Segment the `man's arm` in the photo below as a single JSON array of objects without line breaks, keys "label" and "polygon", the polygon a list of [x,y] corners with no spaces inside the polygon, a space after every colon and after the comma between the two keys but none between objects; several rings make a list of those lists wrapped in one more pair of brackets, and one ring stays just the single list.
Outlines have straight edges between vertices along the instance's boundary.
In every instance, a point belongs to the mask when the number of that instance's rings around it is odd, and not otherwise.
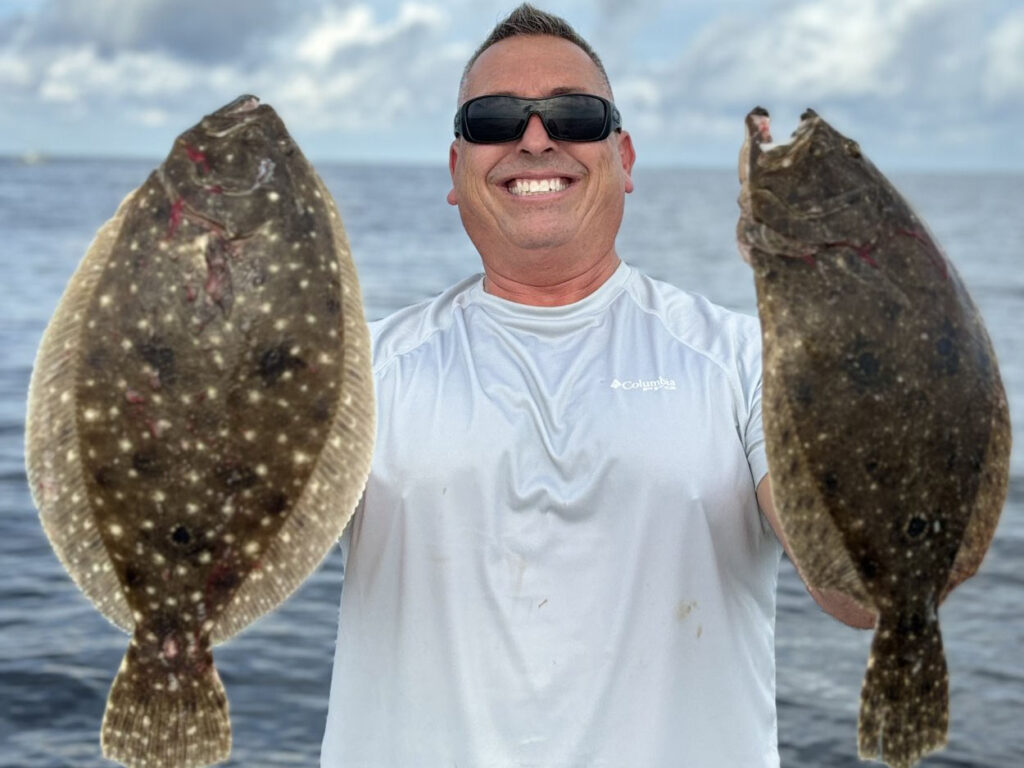
[{"label": "man's arm", "polygon": [[797,560],[793,555],[789,544],[785,537],[772,499],[770,477],[766,475],[757,487],[756,494],[761,510],[773,529],[812,597],[824,611],[845,624],[856,628],[869,629],[875,627],[876,617],[874,612],[866,608],[849,596],[833,590],[817,590],[808,585]]}]

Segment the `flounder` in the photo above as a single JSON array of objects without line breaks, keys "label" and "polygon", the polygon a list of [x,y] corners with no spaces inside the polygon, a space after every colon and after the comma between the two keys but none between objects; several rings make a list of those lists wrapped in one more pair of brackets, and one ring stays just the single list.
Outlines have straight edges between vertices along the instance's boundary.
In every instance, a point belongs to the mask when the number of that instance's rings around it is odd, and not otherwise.
[{"label": "flounder", "polygon": [[317,566],[350,518],[368,474],[375,428],[370,348],[357,277],[342,224],[332,198],[271,107],[245,95],[213,113],[179,137],[165,160],[102,227],[72,278],[43,336],[30,383],[26,433],[27,474],[43,526],[64,567],[101,612],[133,636],[108,698],[102,729],[103,755],[131,766],[203,766],[226,759],[231,748],[227,701],[210,650],[283,601]]},{"label": "flounder", "polygon": [[992,538],[1005,499],[1011,439],[1007,403],[990,340],[963,283],[918,216],[857,146],[808,109],[789,143],[772,146],[768,112],[758,107],[746,117],[747,137],[740,156],[739,248],[754,270],[763,345],[763,421],[774,503],[803,575],[813,588],[838,590],[876,611],[878,618],[862,690],[859,721],[859,755],[904,768],[947,743],[948,675],[939,628],[937,608],[949,591],[977,570]]}]

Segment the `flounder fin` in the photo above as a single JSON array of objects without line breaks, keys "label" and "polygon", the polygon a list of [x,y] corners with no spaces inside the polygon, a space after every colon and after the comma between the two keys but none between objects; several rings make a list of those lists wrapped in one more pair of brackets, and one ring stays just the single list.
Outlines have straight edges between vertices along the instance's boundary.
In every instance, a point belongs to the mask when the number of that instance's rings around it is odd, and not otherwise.
[{"label": "flounder fin", "polygon": [[125,658],[111,688],[102,725],[101,738],[103,755],[130,768],[198,768],[227,760],[231,749],[231,732],[227,699],[223,685],[208,653],[204,662],[193,665],[194,677],[174,681],[172,685],[161,683],[158,690],[138,662],[134,661],[135,650],[144,641],[137,635]]},{"label": "flounder fin", "polygon": [[106,617],[127,632],[131,632],[134,624],[128,604],[99,531],[93,521],[86,487],[81,450],[77,440],[75,386],[79,370],[80,346],[84,315],[137,190],[126,196],[113,217],[102,226],[73,275],[43,336],[35,362],[29,388],[25,443],[26,471],[33,499],[38,509],[43,527],[59,559],[79,587]]},{"label": "flounder fin", "polygon": [[911,609],[902,614],[891,611],[881,613],[874,638],[862,689],[859,722],[859,758],[877,759],[894,768],[910,768],[926,755],[946,746],[949,717],[948,672],[937,617],[934,611]]}]

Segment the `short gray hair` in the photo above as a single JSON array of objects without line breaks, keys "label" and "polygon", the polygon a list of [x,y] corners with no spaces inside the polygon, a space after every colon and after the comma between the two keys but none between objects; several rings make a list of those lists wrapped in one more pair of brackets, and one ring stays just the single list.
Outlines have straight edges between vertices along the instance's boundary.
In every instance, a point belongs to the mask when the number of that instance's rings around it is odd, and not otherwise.
[{"label": "short gray hair", "polygon": [[490,34],[474,53],[464,68],[459,87],[459,99],[461,103],[469,71],[483,52],[496,43],[515,36],[547,35],[562,38],[574,44],[584,51],[595,64],[611,95],[611,85],[606,71],[596,52],[575,30],[569,23],[562,18],[538,9],[527,3],[522,3],[505,18],[496,25]]}]

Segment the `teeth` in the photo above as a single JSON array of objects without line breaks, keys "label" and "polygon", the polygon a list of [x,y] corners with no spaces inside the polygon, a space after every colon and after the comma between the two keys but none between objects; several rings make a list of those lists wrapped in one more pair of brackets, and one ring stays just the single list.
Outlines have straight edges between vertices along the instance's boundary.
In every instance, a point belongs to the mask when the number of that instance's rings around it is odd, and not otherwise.
[{"label": "teeth", "polygon": [[526,195],[560,191],[564,189],[568,186],[564,178],[557,177],[550,179],[516,179],[508,183],[508,190],[516,195]]}]

